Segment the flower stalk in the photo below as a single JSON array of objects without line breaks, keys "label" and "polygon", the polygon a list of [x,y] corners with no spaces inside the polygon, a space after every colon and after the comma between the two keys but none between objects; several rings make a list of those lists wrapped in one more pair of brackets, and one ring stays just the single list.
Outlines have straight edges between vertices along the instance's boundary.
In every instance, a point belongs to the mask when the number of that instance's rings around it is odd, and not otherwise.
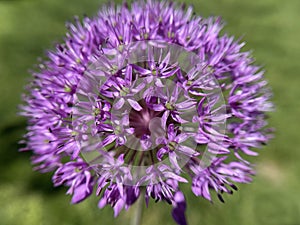
[{"label": "flower stalk", "polygon": [[[142,225],[142,221],[144,205],[145,204],[144,199],[145,198],[142,197],[138,198],[138,199],[134,209],[134,213],[132,218],[131,225]],[[143,196],[142,193],[141,196]]]}]

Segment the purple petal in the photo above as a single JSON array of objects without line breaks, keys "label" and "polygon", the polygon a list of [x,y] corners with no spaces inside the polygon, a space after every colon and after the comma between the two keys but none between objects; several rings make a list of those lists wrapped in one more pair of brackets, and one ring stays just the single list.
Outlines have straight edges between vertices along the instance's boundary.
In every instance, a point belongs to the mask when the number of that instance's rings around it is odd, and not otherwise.
[{"label": "purple petal", "polygon": [[157,87],[164,88],[165,88],[165,86],[161,81],[161,79],[157,79],[155,80],[155,84]]},{"label": "purple petal", "polygon": [[177,158],[177,154],[173,151],[174,152],[169,152],[169,159],[172,165],[179,171],[181,171],[181,168],[178,163]]},{"label": "purple petal", "polygon": [[151,149],[152,143],[152,142],[149,135],[143,135],[143,136],[140,140],[140,142],[141,146],[144,151]]},{"label": "purple petal", "polygon": [[139,66],[133,64],[132,67],[133,69],[142,75],[146,75],[151,74],[151,71],[150,71]]},{"label": "purple petal", "polygon": [[156,155],[158,160],[161,161],[163,156],[170,151],[168,149],[167,147],[162,147],[164,148],[160,148],[157,153]]},{"label": "purple petal", "polygon": [[199,155],[200,154],[193,149],[189,147],[183,145],[179,145],[178,150],[184,154],[185,155],[189,157],[194,157]]},{"label": "purple petal", "polygon": [[172,112],[171,115],[171,116],[176,122],[180,123],[184,123],[189,122],[183,119],[176,113]]},{"label": "purple petal", "polygon": [[151,104],[151,108],[155,111],[162,111],[166,108],[161,104]]},{"label": "purple petal", "polygon": [[129,65],[126,67],[125,78],[126,80],[131,81],[132,79],[132,67],[133,66]]},{"label": "purple petal", "polygon": [[161,77],[163,78],[167,78],[172,76],[177,73],[180,69],[181,68],[177,67],[176,68],[171,70],[167,72],[166,71],[162,72]]},{"label": "purple petal", "polygon": [[105,207],[107,204],[107,199],[104,195],[99,201],[98,203],[98,207],[101,208]]},{"label": "purple petal", "polygon": [[179,103],[176,104],[176,108],[180,110],[187,110],[195,107],[196,103],[195,101],[187,100],[186,101]]},{"label": "purple petal", "polygon": [[170,124],[168,127],[168,137],[169,141],[174,141],[176,136],[176,133],[174,128],[174,124]]},{"label": "purple petal", "polygon": [[180,88],[178,84],[176,85],[175,86],[172,93],[170,100],[172,102],[176,102],[177,101],[180,90],[178,89]]},{"label": "purple petal", "polygon": [[113,106],[114,106],[115,109],[118,109],[122,108],[125,102],[124,98],[121,98],[115,102]]},{"label": "purple petal", "polygon": [[218,144],[212,142],[208,144],[208,150],[214,154],[226,154],[230,153],[230,150],[227,148],[220,145],[222,143]]},{"label": "purple petal", "polygon": [[164,130],[166,130],[166,123],[170,113],[167,109],[167,111],[165,111],[162,117],[161,121],[161,125]]},{"label": "purple petal", "polygon": [[108,136],[102,141],[102,145],[105,146],[109,145],[111,143],[116,140],[117,136],[113,134]]},{"label": "purple petal", "polygon": [[201,195],[208,200],[211,201],[211,196],[209,191],[208,182],[207,180],[203,183],[202,187],[202,191]]},{"label": "purple petal", "polygon": [[128,101],[132,108],[137,111],[141,111],[143,109],[137,101],[130,99],[128,99]]},{"label": "purple petal", "polygon": [[147,85],[143,82],[139,84],[134,88],[133,87],[132,92],[137,93],[141,91],[141,90]]},{"label": "purple petal", "polygon": [[162,66],[168,65],[170,60],[170,56],[171,56],[170,52],[168,52],[165,58],[161,61],[160,65],[160,69],[162,69]]},{"label": "purple petal", "polygon": [[125,202],[122,198],[120,199],[119,199],[114,207],[114,217],[117,217],[119,213],[120,213],[123,208],[125,204]]},{"label": "purple petal", "polygon": [[174,219],[178,225],[187,225],[187,223],[185,215],[186,208],[186,204],[184,196],[182,192],[179,191],[175,193],[174,197],[174,201],[173,206],[172,215]]},{"label": "purple petal", "polygon": [[158,145],[163,144],[167,144],[167,141],[165,137],[157,137],[155,142],[157,146]]},{"label": "purple petal", "polygon": [[74,188],[74,191],[73,196],[71,202],[74,204],[78,203],[82,201],[90,195],[92,194],[92,191],[90,187],[88,189],[85,184],[82,184],[78,186],[79,187]]},{"label": "purple petal", "polygon": [[167,171],[164,171],[164,177],[167,178],[171,178],[173,180],[184,183],[189,183],[187,182],[189,181],[184,178],[180,176],[175,174],[175,173]]},{"label": "purple petal", "polygon": [[174,140],[175,142],[180,143],[185,141],[192,135],[190,135],[186,133],[182,133],[178,135],[177,135],[175,139]]}]

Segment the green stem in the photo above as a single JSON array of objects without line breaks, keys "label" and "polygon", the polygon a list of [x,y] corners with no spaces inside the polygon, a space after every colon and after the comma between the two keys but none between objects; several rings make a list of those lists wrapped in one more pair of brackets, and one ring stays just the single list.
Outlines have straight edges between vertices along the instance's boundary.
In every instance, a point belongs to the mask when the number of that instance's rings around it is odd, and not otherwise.
[{"label": "green stem", "polygon": [[132,225],[141,225],[142,216],[143,210],[144,204],[143,206],[144,200],[144,195],[141,193],[138,199],[136,204],[135,205],[135,209],[131,224]]}]

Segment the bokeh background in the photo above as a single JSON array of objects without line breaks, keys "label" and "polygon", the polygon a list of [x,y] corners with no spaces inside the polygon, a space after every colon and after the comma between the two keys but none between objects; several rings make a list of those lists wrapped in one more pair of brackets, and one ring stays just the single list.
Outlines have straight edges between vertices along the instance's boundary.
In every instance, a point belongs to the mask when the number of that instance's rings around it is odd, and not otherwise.
[{"label": "bokeh background", "polygon": [[[276,112],[270,114],[270,125],[276,128],[276,138],[266,147],[260,151],[260,157],[255,159],[258,172],[252,185],[239,185],[240,190],[232,196],[225,196],[226,205],[217,201],[213,204],[196,197],[186,188],[188,204],[187,216],[191,225],[296,225],[300,225],[300,130],[300,0],[213,0],[193,0],[185,3],[193,3],[197,14],[202,16],[219,15],[228,23],[224,31],[237,37],[243,36],[247,43],[245,50],[254,49],[253,54],[259,64],[263,65],[266,71],[266,77],[273,89]],[[25,132],[26,120],[17,116],[17,106],[21,101],[21,94],[24,86],[30,78],[29,70],[37,63],[37,58],[44,55],[46,49],[53,48],[54,43],[61,42],[66,30],[64,25],[67,20],[71,21],[74,15],[95,15],[98,9],[104,2],[99,0],[84,1],[80,0],[0,0],[0,225],[72,225],[129,224],[134,211],[124,212],[115,220],[110,207],[101,210],[97,209],[97,197],[92,197],[78,205],[70,205],[70,196],[65,195],[66,188],[52,188],[51,174],[41,174],[32,171],[29,159],[31,153],[18,153],[18,142]],[[158,204],[152,203],[144,214],[142,225],[165,224],[174,224],[170,214],[170,207],[164,203]]]}]

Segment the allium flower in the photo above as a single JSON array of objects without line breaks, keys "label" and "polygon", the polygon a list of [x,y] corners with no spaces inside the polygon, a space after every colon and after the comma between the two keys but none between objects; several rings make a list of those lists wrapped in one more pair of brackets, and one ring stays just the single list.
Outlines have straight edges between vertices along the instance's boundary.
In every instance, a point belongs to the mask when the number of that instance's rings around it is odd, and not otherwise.
[{"label": "allium flower", "polygon": [[179,183],[188,183],[187,176],[192,180],[191,188],[195,195],[212,201],[211,192],[215,191],[221,202],[223,193],[232,194],[233,190],[237,190],[236,183],[249,183],[254,172],[251,163],[244,159],[244,155],[257,156],[256,149],[267,143],[271,137],[270,129],[266,128],[266,112],[272,110],[271,95],[259,66],[253,65],[253,59],[249,53],[241,50],[244,44],[227,35],[220,35],[223,24],[220,18],[203,18],[193,15],[192,8],[166,1],[150,1],[137,1],[131,5],[113,6],[104,7],[93,19],[84,18],[82,23],[75,17],[75,24],[68,24],[69,32],[66,36],[64,43],[57,45],[55,51],[48,51],[48,59],[39,65],[39,70],[33,74],[34,78],[23,98],[25,103],[22,107],[22,115],[29,119],[28,132],[25,136],[27,145],[23,150],[29,150],[33,152],[32,162],[36,165],[35,169],[45,172],[54,171],[53,182],[55,186],[64,185],[69,187],[67,194],[72,195],[72,203],[78,203],[90,196],[94,190],[99,199],[99,208],[109,205],[113,207],[115,217],[123,209],[127,209],[140,198],[144,199],[147,205],[151,199],[167,202],[173,206],[172,214],[175,221],[182,225],[187,224],[185,216],[186,205],[184,195],[179,187]]}]

